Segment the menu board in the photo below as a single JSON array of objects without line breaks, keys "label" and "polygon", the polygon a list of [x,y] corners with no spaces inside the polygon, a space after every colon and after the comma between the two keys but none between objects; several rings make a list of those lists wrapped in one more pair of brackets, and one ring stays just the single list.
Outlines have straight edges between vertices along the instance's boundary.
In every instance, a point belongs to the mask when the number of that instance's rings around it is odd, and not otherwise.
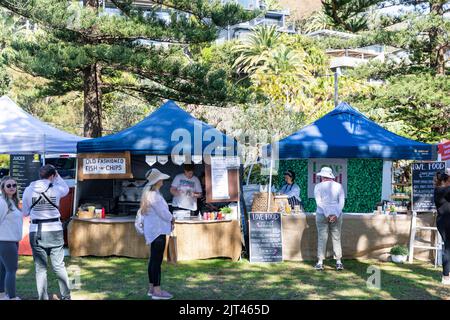
[{"label": "menu board", "polygon": [[249,229],[250,247],[250,262],[282,262],[282,250],[281,213],[250,213]]},{"label": "menu board", "polygon": [[205,162],[205,181],[206,203],[235,202],[239,200],[239,169],[235,169],[234,166],[236,162],[221,158],[217,157],[217,158],[214,157]]},{"label": "menu board", "polygon": [[21,198],[25,188],[32,182],[39,179],[39,170],[41,166],[41,156],[38,154],[10,154],[10,174],[16,181],[18,185],[18,189],[20,198]]},{"label": "menu board", "polygon": [[227,164],[222,158],[212,157],[211,160],[211,171],[212,193],[212,198],[216,200],[219,199],[223,199],[225,200],[230,199],[228,184],[228,171]]},{"label": "menu board", "polygon": [[412,193],[413,211],[420,212],[427,212],[435,210],[434,197],[434,185],[433,180],[435,176],[436,172],[445,170],[445,162],[422,162],[418,163],[412,163]]}]

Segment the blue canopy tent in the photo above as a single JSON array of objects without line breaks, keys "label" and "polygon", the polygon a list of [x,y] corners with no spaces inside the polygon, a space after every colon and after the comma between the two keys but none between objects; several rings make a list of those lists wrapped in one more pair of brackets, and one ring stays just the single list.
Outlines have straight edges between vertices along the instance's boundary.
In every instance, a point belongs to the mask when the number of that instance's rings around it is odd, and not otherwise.
[{"label": "blue canopy tent", "polygon": [[[283,160],[318,158],[359,158],[372,159],[395,160],[403,159],[408,160],[434,160],[437,156],[437,146],[415,141],[395,134],[383,128],[346,103],[340,103],[336,108],[311,124],[275,143],[263,147],[263,155],[271,158],[269,186],[271,189],[272,181],[272,169],[274,159]],[[270,207],[270,196],[268,207]]]},{"label": "blue canopy tent", "polygon": [[200,155],[205,153],[216,156],[226,155],[230,156],[237,155],[237,142],[213,127],[193,117],[187,112],[176,105],[173,101],[170,100],[137,124],[118,133],[99,138],[85,140],[77,144],[77,153],[110,152],[130,151],[131,154],[140,155],[168,155],[177,154]]},{"label": "blue canopy tent", "polygon": [[[372,121],[346,103],[340,103],[336,108],[316,121],[287,137],[275,143],[275,147],[279,150],[277,158],[281,160],[312,158],[365,158],[394,160],[398,159],[417,160],[432,160],[437,158],[437,150],[435,145],[419,142],[400,136],[389,131]],[[262,153],[270,156],[273,145],[265,145]]]},{"label": "blue canopy tent", "polygon": [[[98,202],[102,196],[109,202],[112,196],[118,209],[119,214],[135,212],[138,210],[129,210],[124,206],[128,205],[132,206],[131,201],[139,207],[139,201],[142,192],[142,188],[145,184],[145,174],[150,166],[172,176],[183,172],[183,168],[179,166],[185,161],[190,161],[199,164],[202,159],[206,167],[209,156],[238,156],[238,145],[236,140],[224,134],[215,128],[195,118],[181,108],[174,102],[169,100],[152,113],[135,125],[112,135],[83,141],[77,145],[77,154],[100,153],[111,153],[130,152],[132,163],[133,181],[126,180],[120,181],[112,181],[112,187],[107,186],[110,181],[92,179],[80,182],[77,197],[77,204],[81,199],[85,202]],[[167,198],[170,197],[170,183],[166,183],[161,189],[161,193]],[[243,212],[241,198],[237,201],[230,197],[221,202],[237,202]],[[196,176],[203,172],[203,166],[198,164],[195,169]],[[238,192],[241,196],[240,187],[240,175],[237,173]],[[95,192],[96,199],[90,198],[90,191]],[[176,156],[180,156],[183,160],[177,160]]]}]

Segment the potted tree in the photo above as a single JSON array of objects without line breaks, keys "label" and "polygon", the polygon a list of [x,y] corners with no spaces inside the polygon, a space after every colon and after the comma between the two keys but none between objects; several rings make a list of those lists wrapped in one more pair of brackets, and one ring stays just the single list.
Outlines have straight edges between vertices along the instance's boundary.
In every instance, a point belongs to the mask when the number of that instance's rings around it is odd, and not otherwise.
[{"label": "potted tree", "polygon": [[403,263],[406,261],[408,253],[408,249],[405,246],[397,245],[393,247],[392,247],[390,251],[391,257],[393,262],[398,263]]}]

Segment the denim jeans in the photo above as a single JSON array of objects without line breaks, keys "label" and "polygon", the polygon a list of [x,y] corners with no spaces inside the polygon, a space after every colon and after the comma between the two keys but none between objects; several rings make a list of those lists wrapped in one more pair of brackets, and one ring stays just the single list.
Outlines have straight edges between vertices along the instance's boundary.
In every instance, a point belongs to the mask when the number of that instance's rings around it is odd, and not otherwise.
[{"label": "denim jeans", "polygon": [[333,223],[328,222],[328,220],[325,215],[316,213],[316,222],[318,237],[318,246],[317,255],[319,260],[323,260],[326,258],[326,254],[328,235],[330,232],[331,234],[334,256],[335,259],[342,259],[341,236],[341,232],[343,217],[342,213],[337,220]]},{"label": "denim jeans", "polygon": [[18,267],[18,242],[8,241],[0,241],[0,292],[6,292],[10,298],[16,297],[16,274]]},{"label": "denim jeans", "polygon": [[67,273],[64,262],[64,251],[63,244],[64,246],[63,230],[59,231],[54,231],[42,232],[42,238],[36,243],[36,232],[30,233],[30,241],[35,265],[36,277],[36,282],[39,300],[48,300],[47,277],[47,273],[48,257],[50,257],[52,268],[57,277],[62,300],[70,300],[70,294],[68,274]]}]

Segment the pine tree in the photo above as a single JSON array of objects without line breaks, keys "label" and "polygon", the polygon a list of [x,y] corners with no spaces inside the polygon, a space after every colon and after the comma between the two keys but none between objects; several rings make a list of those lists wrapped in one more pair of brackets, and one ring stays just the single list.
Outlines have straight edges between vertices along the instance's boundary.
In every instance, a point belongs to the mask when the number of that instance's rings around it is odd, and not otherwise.
[{"label": "pine tree", "polygon": [[[368,18],[372,9],[379,9],[403,5],[414,6],[415,14],[400,14],[395,17],[386,15],[371,29],[379,31],[377,39],[378,43],[394,46],[401,44],[410,45],[407,49],[414,49],[414,47],[428,54],[428,62],[430,67],[435,69],[437,75],[445,75],[446,51],[450,49],[449,31],[450,33],[449,20],[445,14],[450,12],[450,1],[446,0],[393,0],[389,1],[385,0],[323,0],[324,12],[333,22],[337,26],[347,31],[354,32],[366,31],[369,30]],[[408,28],[415,28],[419,33],[413,34],[399,30],[394,30],[386,31],[390,24],[392,26],[401,22],[409,24]]]},{"label": "pine tree", "polygon": [[[45,88],[45,95],[61,95],[71,91],[82,91],[84,95],[84,135],[88,137],[97,137],[102,135],[102,95],[109,92],[121,92],[132,95],[139,95],[149,101],[167,98],[189,103],[223,105],[239,97],[223,71],[212,69],[207,65],[194,61],[189,54],[189,45],[207,43],[215,40],[220,29],[255,17],[255,12],[244,11],[240,6],[233,4],[220,5],[218,1],[198,0],[164,0],[148,1],[149,7],[145,11],[137,8],[131,0],[110,0],[121,14],[111,15],[106,13],[101,0],[84,0],[82,7],[78,1],[44,0],[0,0],[0,6],[37,24],[39,28],[32,37],[20,35],[15,36],[3,53],[6,63],[33,75],[43,77],[50,80],[50,84]],[[170,15],[169,19],[162,19],[159,15],[162,9]]]},{"label": "pine tree", "polygon": [[[327,4],[324,9],[327,15],[342,29],[349,31],[358,30],[358,37],[349,41],[330,40],[328,44],[322,44],[327,47],[354,48],[378,44],[405,50],[406,56],[399,61],[388,60],[367,63],[346,74],[362,81],[369,79],[382,81],[382,85],[374,85],[371,90],[346,98],[373,116],[375,120],[395,126],[398,133],[426,142],[436,142],[450,138],[450,123],[448,115],[450,114],[450,83],[449,62],[445,55],[450,49],[450,20],[445,14],[450,12],[450,1],[446,0],[411,1],[401,0],[393,1],[325,0]],[[395,14],[382,14],[378,9],[401,4],[413,5],[410,12],[399,12]],[[352,29],[345,19],[342,24],[340,20],[350,16],[354,17],[353,26],[359,26]],[[369,13],[375,11],[377,18],[369,22]]]}]

